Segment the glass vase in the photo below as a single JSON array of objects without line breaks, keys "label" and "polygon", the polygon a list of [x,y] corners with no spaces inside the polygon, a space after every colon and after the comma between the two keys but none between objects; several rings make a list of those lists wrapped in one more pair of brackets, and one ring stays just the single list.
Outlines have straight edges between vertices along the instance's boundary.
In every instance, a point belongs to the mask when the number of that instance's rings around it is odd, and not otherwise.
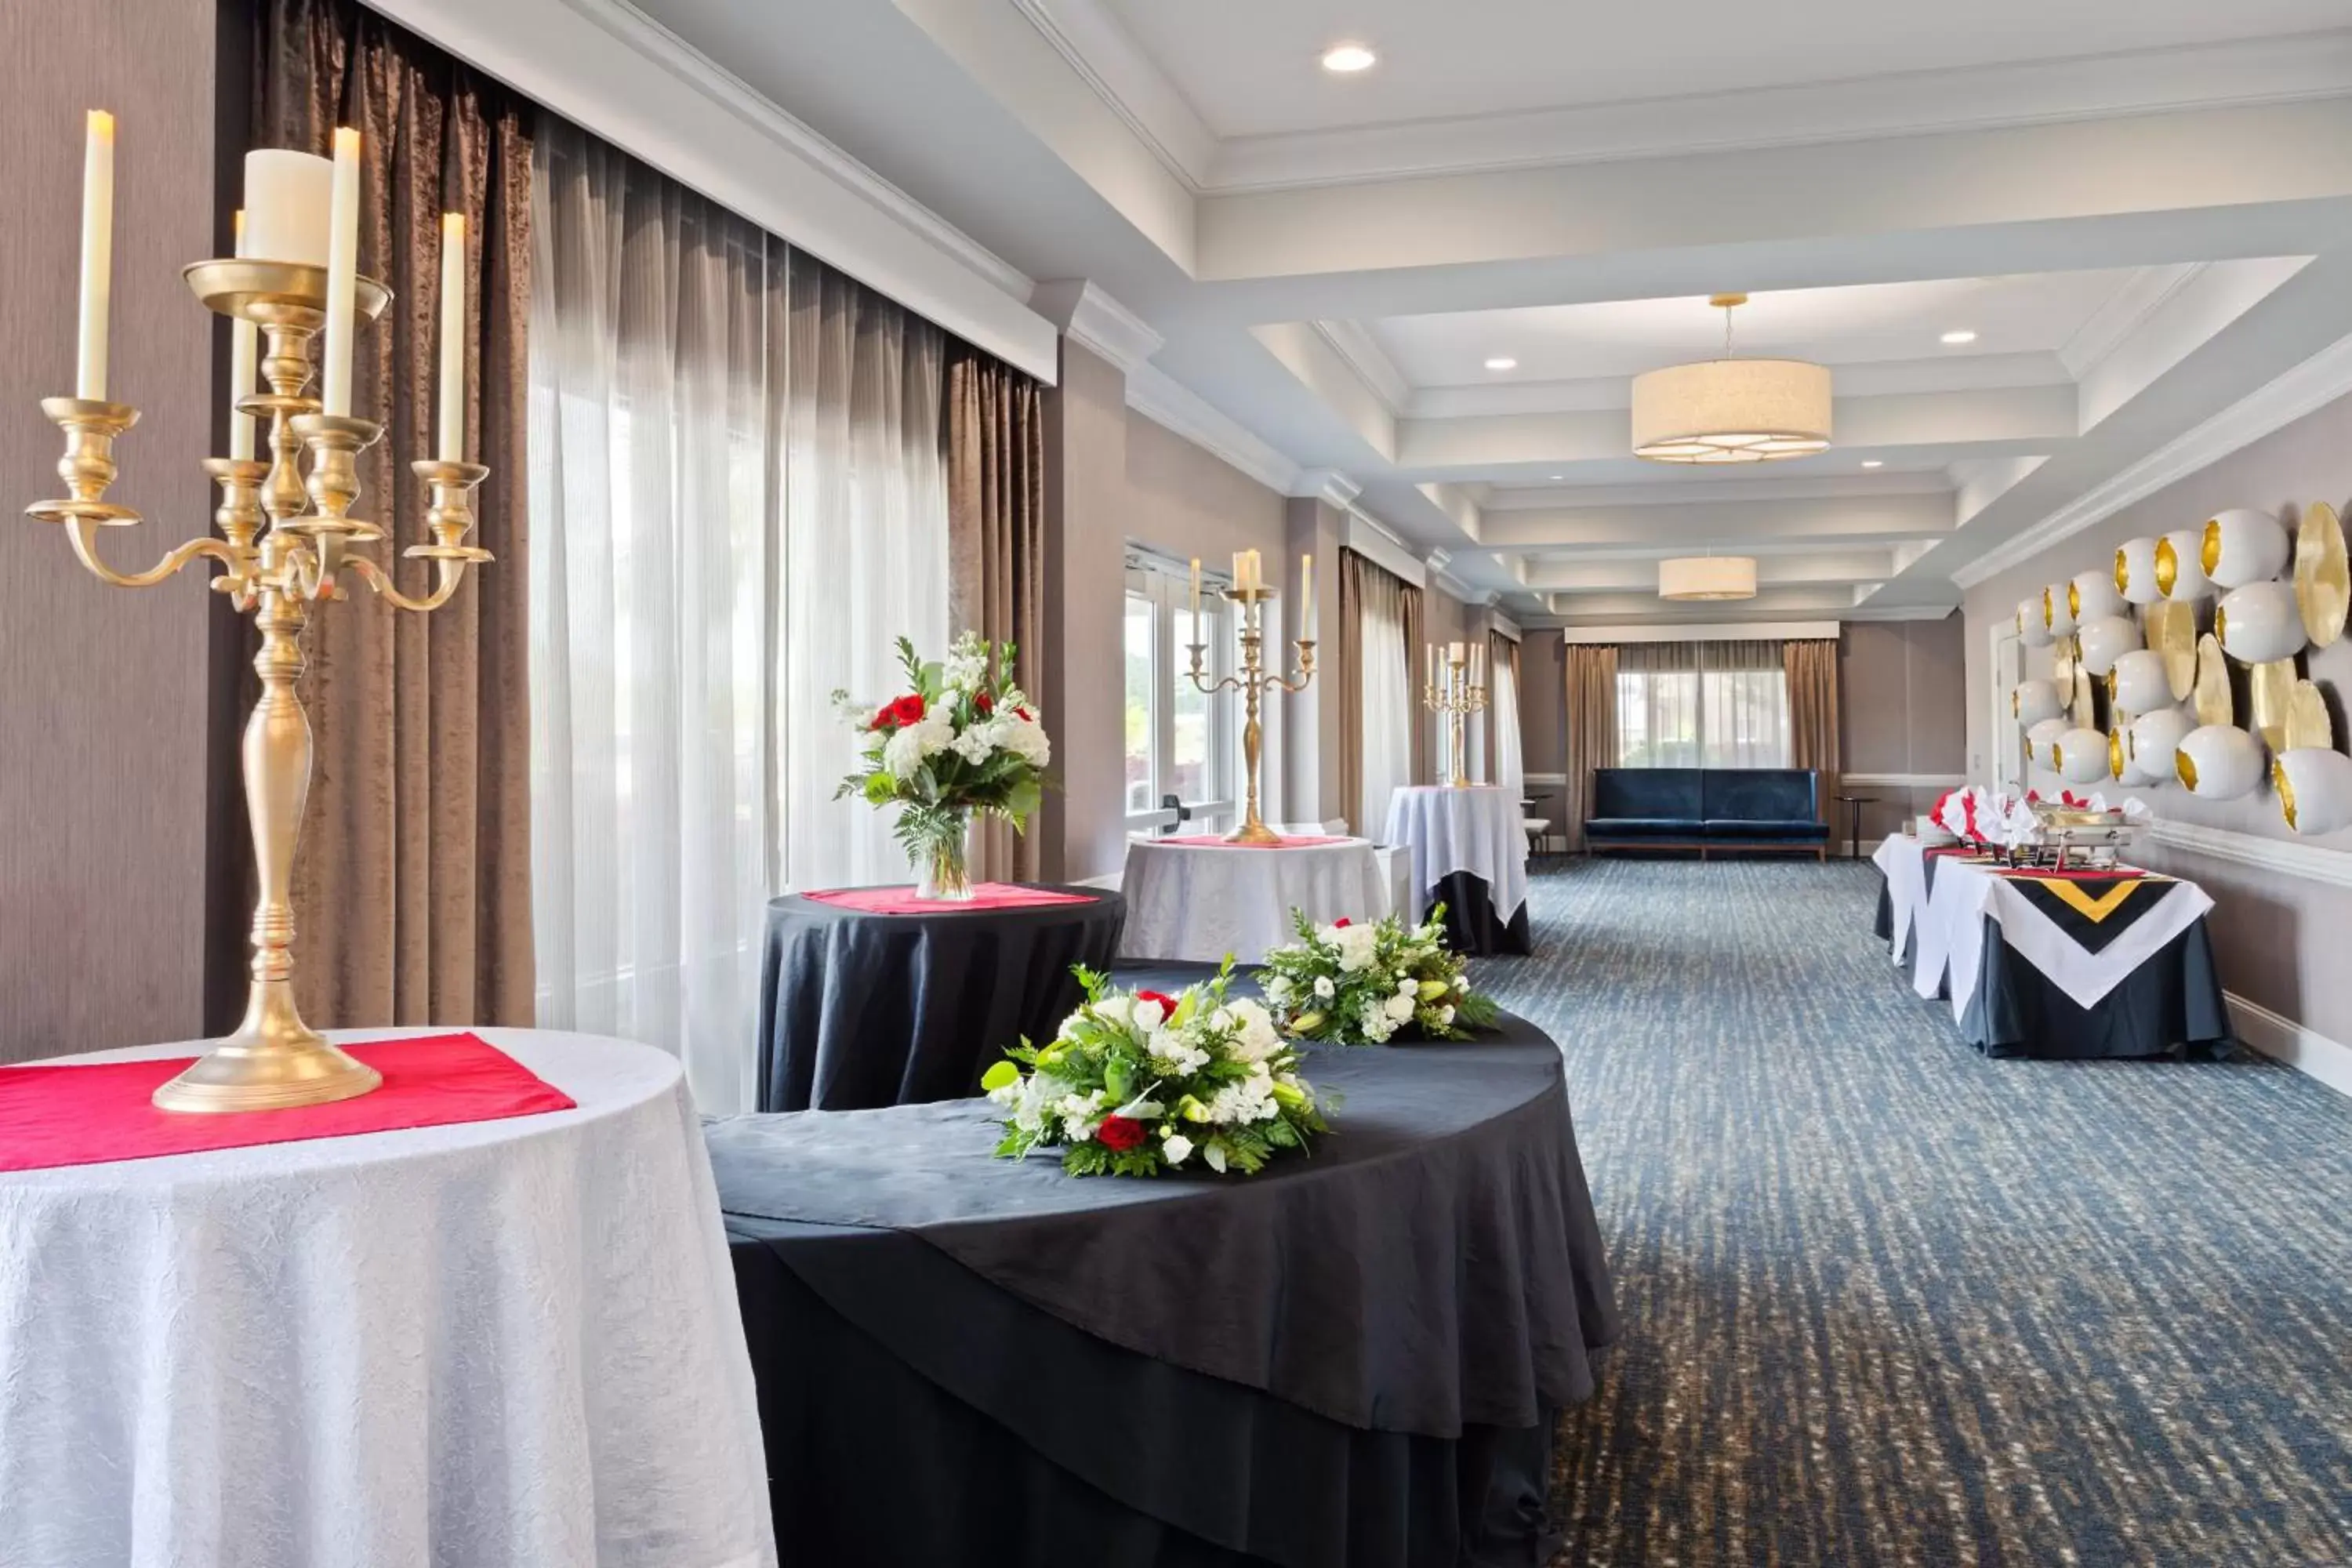
[{"label": "glass vase", "polygon": [[916,896],[921,900],[947,902],[970,901],[974,896],[968,868],[969,818],[967,814],[942,812],[935,827],[923,835],[916,857],[919,878]]}]

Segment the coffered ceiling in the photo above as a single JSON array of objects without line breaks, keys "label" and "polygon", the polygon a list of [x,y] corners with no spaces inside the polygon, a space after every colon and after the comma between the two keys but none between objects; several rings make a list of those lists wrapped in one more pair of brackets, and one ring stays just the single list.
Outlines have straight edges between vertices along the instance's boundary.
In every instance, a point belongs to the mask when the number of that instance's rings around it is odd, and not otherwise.
[{"label": "coffered ceiling", "polygon": [[[1709,549],[1759,556],[1760,594],[1735,616],[1942,614],[1971,574],[2152,487],[2185,460],[2352,383],[2352,31],[2342,1],[1990,0],[1962,8],[1815,0],[1795,12],[1701,1],[1674,8],[1562,6],[1554,0],[639,0],[645,11],[735,87],[791,112],[1039,289],[1040,308],[1112,300],[1133,403],[1274,485],[1339,496],[1476,593],[1525,615],[1587,623],[1677,616],[1651,592],[1658,556]],[[1717,290],[1751,293],[1736,323],[1740,352],[1812,358],[1835,372],[1835,444],[1825,455],[1727,473],[1660,468],[1630,457],[1627,384],[1640,371],[1721,353]],[[1317,58],[1342,40],[1374,48],[1372,69],[1338,78]]]}]

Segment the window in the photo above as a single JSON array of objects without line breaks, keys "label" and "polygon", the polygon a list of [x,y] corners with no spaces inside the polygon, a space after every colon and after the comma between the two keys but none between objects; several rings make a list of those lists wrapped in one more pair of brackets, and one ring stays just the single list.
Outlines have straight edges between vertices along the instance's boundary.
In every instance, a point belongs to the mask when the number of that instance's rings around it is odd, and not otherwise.
[{"label": "window", "polygon": [[1617,700],[1619,766],[1685,767],[1778,767],[1789,765],[1789,704],[1780,644],[1769,640],[1633,644],[1620,649]]},{"label": "window", "polygon": [[[1222,830],[1238,822],[1241,811],[1242,703],[1234,692],[1203,693],[1191,679],[1191,643],[1194,636],[1188,569],[1139,552],[1130,554],[1126,578],[1124,628],[1125,748],[1125,815],[1129,831],[1152,831],[1169,821],[1160,802],[1171,794],[1193,812],[1188,831]],[[1237,624],[1226,601],[1204,593],[1199,616],[1204,675],[1213,680],[1231,675],[1239,663]],[[1270,742],[1277,700],[1269,700],[1260,720],[1269,737],[1261,785],[1268,789],[1277,774]],[[1270,600],[1264,607],[1265,625],[1279,626],[1279,604]]]}]

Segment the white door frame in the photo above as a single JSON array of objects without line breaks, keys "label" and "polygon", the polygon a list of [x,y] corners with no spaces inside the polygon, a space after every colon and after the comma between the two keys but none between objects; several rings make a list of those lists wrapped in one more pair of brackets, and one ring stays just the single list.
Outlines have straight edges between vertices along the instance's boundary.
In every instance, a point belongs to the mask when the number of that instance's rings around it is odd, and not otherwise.
[{"label": "white door frame", "polygon": [[2028,784],[2022,738],[2011,710],[2011,696],[2016,685],[2024,679],[2025,649],[2013,617],[1994,620],[1989,629],[1989,691],[1987,697],[1990,725],[1986,737],[1991,762],[1991,787],[2021,795]]}]

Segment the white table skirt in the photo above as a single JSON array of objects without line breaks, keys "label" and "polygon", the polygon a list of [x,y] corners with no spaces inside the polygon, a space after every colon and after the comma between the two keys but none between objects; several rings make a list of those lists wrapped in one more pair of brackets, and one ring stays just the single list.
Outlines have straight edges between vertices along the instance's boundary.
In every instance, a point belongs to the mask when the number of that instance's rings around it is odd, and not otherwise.
[{"label": "white table skirt", "polygon": [[1517,795],[1496,785],[1457,786],[1402,786],[1392,792],[1384,841],[1406,849],[1412,858],[1412,919],[1426,917],[1431,891],[1444,878],[1465,871],[1486,882],[1496,916],[1507,922],[1526,901],[1528,845]]},{"label": "white table skirt", "polygon": [[[765,1568],[776,1561],[750,1365],[709,1164],[677,1062],[648,1047],[552,1032],[488,1028],[477,1032],[579,1102],[571,1112],[0,1175],[0,1563],[14,1568]],[[77,1061],[196,1054],[182,1044],[64,1059]],[[338,1033],[345,1042],[422,1033],[412,1029]]]},{"label": "white table skirt", "polygon": [[1888,876],[1895,959],[1900,963],[1906,931],[1916,931],[1912,983],[1916,994],[1931,999],[1945,989],[1957,1020],[1963,1019],[1982,972],[1987,915],[2000,927],[2001,942],[2082,1007],[2093,1007],[2118,984],[2212,910],[2212,898],[2193,882],[2177,881],[2161,903],[2096,952],[2085,948],[1992,868],[1953,857],[1942,858],[1930,889],[1925,885],[1924,853],[1915,841],[1888,839],[1873,858]]},{"label": "white table skirt", "polygon": [[1129,843],[1122,886],[1128,907],[1121,952],[1128,957],[1217,962],[1229,953],[1244,964],[1259,962],[1269,948],[1296,941],[1291,912],[1297,907],[1320,923],[1344,917],[1359,921],[1380,919],[1390,911],[1376,858],[1368,840],[1349,838],[1328,845],[1277,848],[1176,845],[1139,839]]}]

